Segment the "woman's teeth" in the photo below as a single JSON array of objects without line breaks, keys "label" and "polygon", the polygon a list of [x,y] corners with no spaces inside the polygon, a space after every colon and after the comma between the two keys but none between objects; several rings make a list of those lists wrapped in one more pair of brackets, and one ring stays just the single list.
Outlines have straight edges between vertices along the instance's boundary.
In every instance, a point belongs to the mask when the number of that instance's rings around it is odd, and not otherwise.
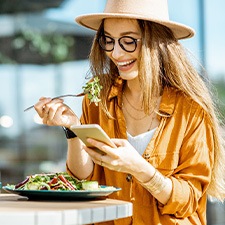
[{"label": "woman's teeth", "polygon": [[134,60],[129,60],[131,61],[123,62],[117,62],[117,65],[120,66],[126,66],[134,62]]}]

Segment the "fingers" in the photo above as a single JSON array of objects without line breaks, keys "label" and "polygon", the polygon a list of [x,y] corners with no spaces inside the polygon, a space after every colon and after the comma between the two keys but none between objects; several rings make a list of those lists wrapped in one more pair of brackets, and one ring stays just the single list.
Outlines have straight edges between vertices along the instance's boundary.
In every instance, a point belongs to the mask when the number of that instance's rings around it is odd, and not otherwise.
[{"label": "fingers", "polygon": [[40,98],[39,102],[34,105],[34,107],[40,117],[41,117],[44,124],[53,126],[54,125],[67,126],[69,120],[68,116],[62,114],[67,110],[68,111],[69,111],[69,107],[64,104],[62,99],[56,99],[52,100],[51,98],[47,98],[41,97],[43,98]]},{"label": "fingers", "polygon": [[104,143],[91,138],[88,138],[87,141],[88,142],[92,145],[94,146],[106,154],[107,154],[113,157],[117,158],[119,156],[116,153],[115,148],[113,148],[108,145],[107,145]]},{"label": "fingers", "polygon": [[102,165],[100,166],[105,166],[107,165],[109,160],[109,156],[108,156],[104,154],[104,155],[92,149],[85,146],[84,148],[90,156],[95,164]]},{"label": "fingers", "polygon": [[105,167],[111,170],[118,171],[118,172],[131,173],[131,175],[134,170],[136,170],[135,163],[138,159],[143,160],[142,156],[140,155],[128,141],[124,139],[110,139],[116,144],[117,148],[113,148],[103,143],[90,138],[86,139],[89,143],[105,153],[106,154],[102,155],[94,150],[85,146],[84,149],[89,154],[93,161],[93,162],[97,164]]},{"label": "fingers", "polygon": [[104,161],[103,160],[103,156],[105,155],[101,155],[100,160],[100,165],[103,166]]},{"label": "fingers", "polygon": [[[52,120],[56,117],[57,117],[57,113],[59,117],[60,116],[61,116],[63,112],[64,111],[66,110],[66,106],[64,105],[62,101],[58,101],[54,100],[52,101],[48,104],[46,106],[44,109],[45,112],[47,112],[46,114],[48,115],[48,119],[51,120]],[[55,118],[57,119],[59,118]]]},{"label": "fingers", "polygon": [[51,102],[51,98],[47,98],[41,97],[43,98],[40,98],[38,102],[34,105],[34,107],[40,117],[43,118],[44,114],[44,109],[46,104],[50,102]]},{"label": "fingers", "polygon": [[100,154],[94,150],[87,147],[84,147],[84,148],[90,156],[91,157],[93,162],[96,164],[100,165],[100,166],[108,168],[108,169],[120,172],[122,171],[122,167],[120,161],[120,160],[117,156],[116,158],[111,156],[107,154],[101,155],[103,154]]},{"label": "fingers", "polygon": [[123,147],[121,146],[125,147],[128,146],[128,141],[124,139],[111,138],[113,139],[111,139],[117,147]]},{"label": "fingers", "polygon": [[102,156],[104,156],[100,153],[91,148],[90,148],[85,145],[84,145],[83,149],[84,147],[84,149],[89,155],[92,159],[93,162],[97,164],[101,165],[102,160]]},{"label": "fingers", "polygon": [[34,106],[35,109],[41,118],[46,114],[49,113],[49,110],[52,106],[53,105],[57,103],[61,103],[64,101],[61,99],[56,99],[52,100],[51,98],[45,98],[43,97],[39,99],[39,103],[38,101]]}]

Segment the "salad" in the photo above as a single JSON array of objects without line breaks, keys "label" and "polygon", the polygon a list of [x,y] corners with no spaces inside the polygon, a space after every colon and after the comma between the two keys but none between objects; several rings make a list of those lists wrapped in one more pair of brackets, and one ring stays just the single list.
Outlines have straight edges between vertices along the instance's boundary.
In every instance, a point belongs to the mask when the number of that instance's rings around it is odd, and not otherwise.
[{"label": "salad", "polygon": [[[79,180],[69,175],[68,173],[64,172],[58,172],[60,173],[41,174],[37,174],[31,175],[26,177],[26,179],[19,183],[15,185],[9,185],[8,183],[7,187],[8,187],[15,190],[52,190],[50,191],[57,190],[63,191],[86,190],[101,190],[101,185],[100,187],[97,181],[93,181]],[[108,188],[114,189],[114,187],[110,187]]]},{"label": "salad", "polygon": [[88,98],[92,104],[93,101],[97,106],[100,101],[101,101],[100,96],[100,92],[102,88],[102,87],[99,82],[100,81],[98,77],[94,77],[93,81],[87,83],[81,88],[83,88],[83,92],[84,94],[88,94]]}]

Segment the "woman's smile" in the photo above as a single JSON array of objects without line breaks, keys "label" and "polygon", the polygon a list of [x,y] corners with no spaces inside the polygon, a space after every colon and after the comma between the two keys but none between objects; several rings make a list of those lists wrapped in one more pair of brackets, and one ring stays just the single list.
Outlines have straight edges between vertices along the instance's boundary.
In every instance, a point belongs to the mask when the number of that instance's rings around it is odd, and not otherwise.
[{"label": "woman's smile", "polygon": [[117,62],[116,64],[118,68],[118,70],[123,72],[128,71],[133,67],[135,62],[137,61],[135,60],[127,60],[129,61],[125,61]]}]

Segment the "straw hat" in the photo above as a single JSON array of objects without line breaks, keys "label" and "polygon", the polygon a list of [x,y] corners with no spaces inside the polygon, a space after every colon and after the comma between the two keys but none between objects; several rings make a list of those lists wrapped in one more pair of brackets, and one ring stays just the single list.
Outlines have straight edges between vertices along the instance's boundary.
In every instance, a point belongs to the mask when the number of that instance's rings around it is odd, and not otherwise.
[{"label": "straw hat", "polygon": [[194,34],[194,30],[188,26],[175,22],[169,20],[169,16],[168,9],[167,0],[108,0],[106,4],[104,12],[102,13],[87,14],[76,17],[76,22],[81,25],[94,30],[98,30],[99,27],[103,19],[108,18],[125,18],[138,19],[150,21],[163,25],[171,29],[177,39],[183,39],[192,37]]}]

